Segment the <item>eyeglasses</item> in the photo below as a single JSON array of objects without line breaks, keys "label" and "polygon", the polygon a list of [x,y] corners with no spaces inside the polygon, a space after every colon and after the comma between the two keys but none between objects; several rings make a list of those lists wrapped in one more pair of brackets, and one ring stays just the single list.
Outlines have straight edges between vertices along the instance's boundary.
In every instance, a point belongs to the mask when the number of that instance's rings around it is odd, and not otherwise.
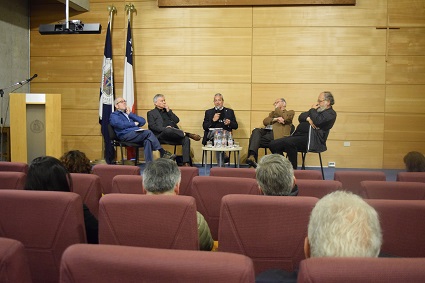
[{"label": "eyeglasses", "polygon": [[317,100],[318,103],[324,102],[326,100]]},{"label": "eyeglasses", "polygon": [[122,101],[117,102],[117,104],[122,103],[126,103],[126,100],[122,100]]}]

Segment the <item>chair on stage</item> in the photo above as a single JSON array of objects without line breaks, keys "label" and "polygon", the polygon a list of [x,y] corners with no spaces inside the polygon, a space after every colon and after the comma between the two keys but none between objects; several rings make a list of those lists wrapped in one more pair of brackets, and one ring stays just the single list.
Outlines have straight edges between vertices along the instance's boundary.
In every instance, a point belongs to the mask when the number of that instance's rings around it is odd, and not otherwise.
[{"label": "chair on stage", "polygon": [[420,182],[425,183],[425,172],[398,172],[397,175],[396,179],[397,181],[408,182]]},{"label": "chair on stage", "polygon": [[255,179],[249,178],[235,178],[225,177],[203,176],[196,176],[192,182],[192,196],[195,198],[198,211],[203,215],[209,226],[214,241],[218,239],[219,224],[221,201],[224,196],[230,194],[244,194],[259,195],[260,193],[258,185]]},{"label": "chair on stage", "polygon": [[110,137],[111,143],[115,148],[120,148],[121,156],[122,160],[121,161],[124,166],[124,156],[123,147],[130,147],[135,149],[135,156],[134,165],[136,165],[137,166],[139,158],[139,149],[144,147],[136,143],[127,142],[123,141],[120,141],[117,136],[114,129],[113,129],[112,125],[108,124],[108,132]]},{"label": "chair on stage", "polygon": [[70,192],[43,191],[9,190],[0,190],[0,237],[4,237],[14,239],[21,242],[24,246],[28,259],[33,283],[59,282],[59,271],[60,261],[63,251],[68,247],[74,244],[81,243],[86,243],[86,236],[83,213],[83,206],[81,198],[78,194]]},{"label": "chair on stage", "polygon": [[79,244],[68,248],[63,255],[61,263],[61,283],[75,283],[98,282],[108,283],[117,282],[184,282],[188,283],[209,282],[244,283],[255,283],[255,278],[252,260],[246,256],[228,253],[200,251],[176,250],[136,247],[105,245],[87,245]]},{"label": "chair on stage", "polygon": [[307,196],[312,197],[321,198],[328,194],[337,190],[341,190],[342,186],[341,182],[332,180],[322,180],[302,179],[297,179],[296,181],[297,187],[298,185],[299,192],[298,196]]},{"label": "chair on stage", "polygon": [[301,261],[297,282],[302,283],[320,282],[333,283],[338,283],[342,282],[349,283],[378,282],[422,282],[425,277],[425,271],[424,267],[425,263],[425,258],[363,258],[341,257],[337,258],[324,257],[320,258],[311,258]]},{"label": "chair on stage", "polygon": [[361,184],[362,189],[360,194],[363,198],[368,199],[382,199],[405,200],[425,200],[425,183],[417,182],[399,182],[377,181],[362,181]]},{"label": "chair on stage", "polygon": [[0,282],[5,283],[32,283],[28,260],[23,244],[17,240],[5,238],[0,238]]},{"label": "chair on stage", "polygon": [[28,172],[28,164],[23,162],[17,162],[1,161],[0,164],[0,171],[4,171],[21,172],[27,174]]},{"label": "chair on stage", "polygon": [[22,172],[2,171],[0,171],[0,189],[13,189],[20,190],[24,189],[26,180],[26,174]]},{"label": "chair on stage", "polygon": [[102,189],[103,194],[111,193],[112,187],[112,180],[114,176],[119,175],[140,175],[140,167],[132,165],[118,165],[102,164],[98,164],[93,167],[93,174],[98,175],[101,181]]},{"label": "chair on stage", "polygon": [[140,175],[117,175],[113,177],[112,182],[112,186],[111,193],[115,193],[136,194],[146,194],[146,192],[143,188],[143,177]]},{"label": "chair on stage", "polygon": [[99,244],[105,244],[135,246],[169,249],[175,249],[198,250],[199,246],[195,200],[190,196],[148,195],[110,194],[102,197],[100,201],[99,216]]},{"label": "chair on stage", "polygon": [[80,195],[83,203],[87,206],[92,214],[98,219],[99,201],[102,195],[102,191],[100,177],[96,175],[92,174],[75,173],[71,173],[72,185],[71,191]]},{"label": "chair on stage", "polygon": [[384,172],[378,171],[335,171],[334,176],[334,180],[342,182],[342,190],[350,191],[355,194],[360,195],[360,191],[362,190],[360,183],[362,181],[386,181],[386,177]]},{"label": "chair on stage", "polygon": [[233,168],[219,167],[215,167],[210,169],[210,176],[231,177],[247,178],[251,178],[255,179],[256,177],[256,173],[254,168]]},{"label": "chair on stage", "polygon": [[219,251],[243,254],[253,259],[256,274],[269,269],[282,269],[291,272],[297,269],[300,261],[305,258],[304,251],[304,240],[307,235],[307,227],[311,211],[318,200],[317,198],[307,197],[236,195],[225,195],[222,200],[219,227]]}]

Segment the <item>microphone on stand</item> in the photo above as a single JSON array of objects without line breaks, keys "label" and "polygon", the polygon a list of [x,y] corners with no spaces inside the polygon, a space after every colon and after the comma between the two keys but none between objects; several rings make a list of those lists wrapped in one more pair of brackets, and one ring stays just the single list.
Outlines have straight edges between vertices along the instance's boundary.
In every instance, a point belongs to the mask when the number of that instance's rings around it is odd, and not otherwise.
[{"label": "microphone on stand", "polygon": [[32,77],[26,80],[24,80],[18,83],[18,84],[22,85],[31,81],[35,78],[39,76],[36,74],[35,73]]}]

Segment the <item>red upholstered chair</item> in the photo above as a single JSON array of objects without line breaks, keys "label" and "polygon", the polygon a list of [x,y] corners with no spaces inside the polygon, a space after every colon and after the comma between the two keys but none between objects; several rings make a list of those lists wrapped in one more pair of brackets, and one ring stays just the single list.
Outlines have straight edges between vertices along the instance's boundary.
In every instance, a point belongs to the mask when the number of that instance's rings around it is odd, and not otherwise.
[{"label": "red upholstered chair", "polygon": [[425,258],[348,258],[311,258],[301,261],[297,282],[302,283],[322,282],[331,283],[355,283],[372,282],[376,283],[401,282],[423,282],[425,277]]},{"label": "red upholstered chair", "polygon": [[27,174],[28,172],[28,167],[29,167],[27,163],[19,162],[0,162],[0,171],[4,171],[21,172]]},{"label": "red upholstered chair", "polygon": [[79,195],[71,192],[41,191],[11,190],[0,190],[0,237],[5,237],[14,239],[19,241],[24,245],[28,259],[31,272],[32,280],[35,283],[59,282],[59,269],[60,259],[64,250],[69,246],[78,243],[86,243],[86,237],[83,214],[83,204]]},{"label": "red upholstered chair", "polygon": [[199,169],[196,167],[186,167],[182,166],[184,167],[179,167],[179,169],[181,173],[181,181],[179,191],[179,195],[184,195],[191,196],[191,187],[192,181],[195,176],[199,176]]},{"label": "red upholstered chair", "polygon": [[299,262],[305,258],[304,253],[304,240],[307,234],[307,229],[309,218],[311,211],[318,200],[319,199],[311,197],[265,196],[242,195],[228,195],[223,197],[222,202],[220,218],[219,239],[219,251],[229,252],[243,254],[251,258],[254,262],[255,270],[257,274],[268,269],[282,269],[291,272],[298,268]]},{"label": "red upholstered chair", "polygon": [[112,182],[112,186],[111,193],[115,193],[136,194],[146,194],[146,192],[143,188],[143,177],[140,175],[117,175],[113,177]]},{"label": "red upholstered chair", "polygon": [[75,173],[71,173],[72,182],[72,186],[71,191],[80,195],[83,203],[87,206],[92,214],[98,219],[99,201],[102,195],[100,177],[96,175],[92,174]]},{"label": "red upholstered chair", "polygon": [[251,178],[255,179],[256,177],[256,173],[254,168],[234,168],[218,167],[214,167],[210,169],[210,176],[230,177]]},{"label": "red upholstered chair", "polygon": [[332,180],[325,180],[319,179],[321,180],[303,179],[297,179],[296,181],[297,187],[298,185],[299,192],[298,196],[308,196],[312,197],[321,198],[328,194],[337,190],[341,190],[342,186],[341,182]]},{"label": "red upholstered chair", "polygon": [[252,260],[245,256],[228,253],[161,249],[122,246],[100,245],[80,245],[72,246],[64,252],[61,263],[61,283],[112,282],[184,282],[188,283],[209,282],[244,283],[255,283],[255,278]]},{"label": "red upholstered chair", "polygon": [[397,175],[396,179],[397,181],[410,182],[421,182],[425,183],[425,172],[398,172]]},{"label": "red upholstered chair", "polygon": [[93,167],[93,173],[99,176],[101,180],[102,190],[103,194],[111,193],[112,187],[112,180],[114,176],[119,175],[140,175],[140,169],[138,166],[130,165],[114,165],[102,164],[98,164]]},{"label": "red upholstered chair", "polygon": [[104,244],[124,245],[133,246],[172,249],[180,249],[199,250],[197,224],[196,207],[195,200],[190,196],[150,195],[110,194],[102,197],[100,201],[99,220],[99,243]]},{"label": "red upholstered chair", "polygon": [[192,196],[195,198],[198,211],[203,215],[209,226],[213,239],[217,241],[218,237],[220,210],[222,197],[229,194],[244,194],[259,195],[260,193],[258,185],[255,179],[249,178],[235,178],[225,177],[203,176],[196,176],[192,182]]},{"label": "red upholstered chair", "polygon": [[366,199],[382,199],[405,200],[425,200],[425,183],[417,182],[398,182],[376,181],[362,181],[361,184],[362,189],[361,192],[361,196]]},{"label": "red upholstered chair", "polygon": [[16,189],[20,190],[24,189],[26,180],[26,174],[21,172],[1,171],[0,172],[0,189]]},{"label": "red upholstered chair", "polygon": [[424,219],[425,211],[425,202],[422,200],[392,200],[366,199],[365,201],[375,208],[379,215],[383,236],[383,243],[381,249],[382,254],[401,257],[425,257],[425,243],[424,239],[425,231],[425,223]]},{"label": "red upholstered chair", "polygon": [[298,179],[306,179],[319,180],[323,180],[321,172],[316,170],[294,170],[294,175],[298,181]]},{"label": "red upholstered chair", "polygon": [[5,283],[32,283],[31,276],[27,256],[26,257],[24,246],[19,241],[11,239],[5,238],[0,238],[0,282]]},{"label": "red upholstered chair", "polygon": [[360,182],[368,180],[373,181],[386,181],[386,177],[384,172],[376,171],[335,171],[334,176],[334,180],[342,182],[342,189],[360,195],[361,187]]}]

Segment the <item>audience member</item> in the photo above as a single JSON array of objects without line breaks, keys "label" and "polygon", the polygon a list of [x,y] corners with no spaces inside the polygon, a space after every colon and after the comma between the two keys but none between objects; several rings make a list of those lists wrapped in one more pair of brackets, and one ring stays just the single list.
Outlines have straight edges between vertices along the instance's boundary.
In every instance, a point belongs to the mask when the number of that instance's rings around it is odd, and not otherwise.
[{"label": "audience member", "polygon": [[[313,146],[322,148],[322,151],[326,150],[326,140],[336,120],[337,115],[331,106],[334,105],[334,99],[332,93],[328,91],[323,91],[319,96],[317,102],[312,105],[309,111],[301,113],[298,119],[300,123],[297,127],[293,135],[271,141],[269,145],[271,152],[281,154],[285,151],[295,171],[297,168],[297,159],[298,151],[306,151],[308,148]],[[317,130],[317,134],[318,140],[311,140],[309,145],[309,139],[310,125],[312,129]]]},{"label": "audience member", "polygon": [[[181,179],[181,173],[176,163],[171,160],[161,158],[147,164],[143,172],[143,186],[147,193],[147,194],[158,195],[178,195]],[[205,250],[210,251],[213,247],[214,243],[207,223],[202,215],[198,211],[197,213],[198,231],[200,250]]]},{"label": "audience member", "polygon": [[268,148],[270,143],[272,140],[290,136],[292,124],[292,120],[295,114],[294,110],[286,110],[286,102],[284,98],[277,98],[273,104],[275,109],[269,113],[269,114],[263,121],[265,128],[255,128],[252,132],[249,142],[248,155],[246,163],[255,168],[257,166],[258,154],[258,148],[263,147]]},{"label": "audience member", "polygon": [[69,173],[91,173],[92,171],[92,167],[90,161],[85,154],[85,153],[78,150],[71,150],[61,155],[60,160]]},{"label": "audience member", "polygon": [[[50,156],[36,157],[31,163],[29,167],[25,187],[26,190],[53,191],[57,191],[70,192],[72,187],[72,181],[70,174],[61,162],[55,158]],[[83,203],[83,209],[87,240],[88,243],[97,244],[98,242],[98,220],[92,215],[87,206]]]},{"label": "audience member", "polygon": [[411,151],[405,155],[403,160],[405,164],[406,170],[408,172],[425,172],[425,157],[422,153],[415,151]]},{"label": "audience member", "polygon": [[[206,110],[203,123],[204,135],[202,143],[204,145],[206,145],[209,136],[210,128],[220,128],[228,132],[238,129],[238,124],[233,110],[229,108],[224,107],[224,96],[220,93],[216,93],[214,96],[214,108]],[[229,157],[223,152],[217,152],[217,158],[218,166],[222,166],[229,161]],[[219,160],[222,160],[221,165]],[[219,155],[219,154],[221,154],[221,159]]]},{"label": "audience member", "polygon": [[295,183],[295,179],[292,166],[288,159],[281,155],[275,154],[271,154],[262,157],[260,161],[256,170],[256,177],[260,190],[264,195],[275,196],[294,196],[298,195],[298,189]]},{"label": "audience member", "polygon": [[145,130],[141,128],[146,122],[145,119],[131,112],[130,108],[126,104],[126,100],[120,97],[115,100],[115,105],[116,111],[112,112],[110,118],[110,123],[116,133],[118,138],[122,141],[130,142],[139,144],[144,147],[144,153],[145,161],[149,162],[153,160],[153,155],[152,150],[159,150],[161,158],[166,158],[175,159],[176,156],[165,150],[162,147],[155,135],[149,130]]},{"label": "audience member", "polygon": [[154,104],[155,108],[147,113],[148,127],[155,135],[158,139],[160,143],[175,143],[182,144],[182,156],[183,166],[190,166],[191,162],[190,151],[190,138],[196,141],[200,141],[200,136],[196,134],[189,133],[179,129],[178,124],[180,120],[176,114],[171,110],[166,102],[164,94],[156,94],[153,99]]}]

